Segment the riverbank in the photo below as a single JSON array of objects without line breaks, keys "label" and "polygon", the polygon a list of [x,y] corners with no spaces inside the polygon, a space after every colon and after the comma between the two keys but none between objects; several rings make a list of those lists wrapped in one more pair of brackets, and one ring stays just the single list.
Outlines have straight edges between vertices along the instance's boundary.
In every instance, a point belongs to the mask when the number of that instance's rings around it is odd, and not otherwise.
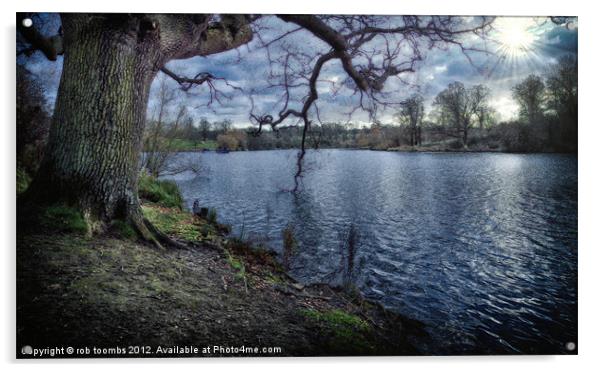
[{"label": "riverbank", "polygon": [[[160,347],[198,346],[198,353],[177,354],[181,356],[380,355],[413,355],[418,353],[411,340],[426,337],[421,324],[390,312],[354,293],[322,286],[304,286],[290,279],[272,254],[225,236],[226,227],[213,220],[206,220],[174,207],[167,207],[160,202],[144,201],[143,212],[160,230],[187,246],[185,250],[159,250],[137,240],[133,230],[118,224],[102,235],[87,236],[80,216],[67,207],[54,207],[37,214],[36,223],[23,223],[24,217],[20,216],[17,239],[17,341],[19,346],[30,345],[35,348],[56,347],[92,348],[99,347],[114,351],[113,357],[158,357],[175,355],[158,352]],[[247,353],[213,350],[213,346],[234,347],[259,347],[258,352]],[[202,352],[207,345],[211,347],[208,353]],[[86,355],[101,357],[108,355]]]}]

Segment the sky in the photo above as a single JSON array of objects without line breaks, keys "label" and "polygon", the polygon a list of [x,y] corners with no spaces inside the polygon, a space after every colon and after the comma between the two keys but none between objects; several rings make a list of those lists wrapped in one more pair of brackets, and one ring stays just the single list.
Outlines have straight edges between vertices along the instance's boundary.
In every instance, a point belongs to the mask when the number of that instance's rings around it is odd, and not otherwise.
[{"label": "sky", "polygon": [[[423,94],[428,112],[435,96],[449,84],[460,80],[466,87],[482,83],[491,89],[490,105],[497,111],[499,120],[509,120],[517,116],[517,106],[512,97],[511,88],[530,74],[545,75],[548,68],[564,55],[577,53],[578,25],[576,20],[569,25],[556,25],[544,17],[497,17],[485,41],[475,35],[465,36],[464,43],[486,51],[463,53],[459,48],[451,46],[424,50],[424,58],[415,68],[415,72],[403,75],[401,79],[389,79],[385,86],[389,101],[399,102],[415,93]],[[224,95],[209,105],[209,92],[206,86],[196,87],[185,93],[180,91],[178,102],[186,106],[189,114],[196,119],[205,118],[211,121],[230,119],[238,128],[250,125],[249,113],[276,115],[282,107],[282,88],[270,88],[269,72],[279,72],[279,64],[268,64],[268,50],[258,47],[261,41],[269,41],[294,27],[273,17],[266,17],[258,22],[259,31],[252,42],[235,50],[207,57],[199,57],[169,62],[167,67],[182,76],[193,76],[200,72],[208,72],[227,81],[229,85],[221,80],[214,82]],[[317,102],[321,122],[350,122],[360,126],[367,125],[372,121],[368,113],[360,110],[350,113],[358,100],[344,82],[346,75],[337,60],[324,66],[317,86],[320,98]],[[30,57],[17,59],[45,83],[50,106],[54,103],[62,69],[62,56],[55,62],[47,61],[39,52]],[[269,47],[269,57],[273,60],[284,58],[283,47],[310,54],[327,50],[327,46],[304,30],[286,37]],[[395,122],[396,106],[378,111],[376,119],[383,123]],[[152,117],[156,101],[155,96],[164,74],[160,73],[152,84],[148,115]],[[300,108],[306,89],[292,92],[291,108]],[[43,15],[52,21],[49,27],[56,27],[57,15]],[[384,42],[375,41],[372,47],[384,49]],[[167,83],[176,88],[177,84],[168,78]],[[471,17],[463,17],[462,21],[471,22]],[[307,61],[299,60],[299,69]],[[230,86],[241,88],[244,94]],[[293,119],[288,124],[297,123]]]}]

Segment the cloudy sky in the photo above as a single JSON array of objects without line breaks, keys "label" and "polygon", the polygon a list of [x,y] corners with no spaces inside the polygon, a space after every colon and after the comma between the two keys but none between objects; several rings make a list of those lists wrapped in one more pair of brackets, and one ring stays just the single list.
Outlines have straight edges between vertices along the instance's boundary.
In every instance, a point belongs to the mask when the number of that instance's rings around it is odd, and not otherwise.
[{"label": "cloudy sky", "polygon": [[[399,101],[416,92],[424,95],[428,110],[435,95],[452,82],[461,80],[465,85],[484,84],[492,90],[490,105],[495,108],[502,120],[510,119],[516,115],[517,108],[511,97],[511,87],[530,74],[544,75],[549,65],[555,63],[563,54],[577,54],[578,25],[576,19],[569,27],[556,25],[545,18],[523,17],[499,17],[495,22],[487,40],[483,40],[473,35],[467,37],[464,42],[489,52],[473,52],[466,56],[458,47],[436,48],[424,52],[424,58],[412,73],[402,75],[403,82],[397,79],[389,79],[385,88],[391,101]],[[269,74],[279,72],[278,65],[269,65],[267,48],[257,48],[261,40],[257,36],[251,43],[236,50],[217,55],[170,62],[168,67],[180,75],[192,77],[200,72],[209,72],[215,76],[223,78],[231,85],[243,89],[244,95],[219,80],[216,84],[224,94],[219,101],[209,104],[209,90],[205,87],[192,88],[189,93],[179,92],[179,101],[187,106],[188,112],[196,118],[204,117],[211,121],[230,119],[238,126],[248,126],[251,107],[256,114],[275,114],[282,108],[282,89],[270,87]],[[320,97],[318,102],[319,116],[322,121],[349,121],[363,125],[369,122],[368,113],[360,111],[350,112],[357,102],[357,97],[342,83],[346,76],[337,60],[324,66],[318,86]],[[54,101],[60,77],[62,61],[48,62],[38,53],[26,61],[27,68],[46,81],[49,100]],[[269,57],[274,61],[284,56],[283,47],[304,51],[324,51],[325,45],[304,31],[289,35],[269,48]],[[294,28],[271,16],[261,20],[259,35],[264,43]],[[384,123],[394,122],[395,107],[379,111],[377,119]],[[292,107],[300,108],[304,89],[296,94]],[[160,81],[164,76],[160,73],[153,84],[151,95],[155,94]],[[155,100],[151,97],[148,114],[152,116]],[[174,87],[176,82],[168,81]]]}]

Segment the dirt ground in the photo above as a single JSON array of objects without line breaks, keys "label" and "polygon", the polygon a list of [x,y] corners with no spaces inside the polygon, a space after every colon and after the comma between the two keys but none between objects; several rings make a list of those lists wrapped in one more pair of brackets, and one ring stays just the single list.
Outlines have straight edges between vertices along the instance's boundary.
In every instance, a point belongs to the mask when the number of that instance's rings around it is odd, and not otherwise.
[{"label": "dirt ground", "polygon": [[[62,357],[283,356],[358,355],[413,355],[418,353],[411,340],[427,337],[420,323],[386,311],[358,296],[324,286],[305,287],[293,281],[263,254],[259,255],[231,248],[227,239],[222,237],[210,243],[200,241],[184,241],[191,248],[187,250],[160,249],[110,232],[100,236],[88,237],[84,234],[29,227],[17,233],[17,357],[32,357],[22,353],[22,346],[29,345],[36,349],[75,347],[75,355],[56,355]],[[77,356],[77,349],[84,351],[86,346],[91,352]],[[95,355],[93,347],[106,349]],[[240,351],[242,346],[256,349]],[[176,349],[189,346],[188,352]]]}]

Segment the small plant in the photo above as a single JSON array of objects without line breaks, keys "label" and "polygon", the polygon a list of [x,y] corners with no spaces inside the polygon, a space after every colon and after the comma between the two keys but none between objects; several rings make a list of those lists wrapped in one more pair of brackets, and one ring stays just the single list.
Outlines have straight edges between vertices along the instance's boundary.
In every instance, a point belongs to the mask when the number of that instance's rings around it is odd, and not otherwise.
[{"label": "small plant", "polygon": [[290,270],[290,265],[292,258],[296,252],[297,244],[294,234],[294,229],[290,223],[282,230],[283,246],[283,253],[282,257],[283,263],[285,270]]},{"label": "small plant", "polygon": [[340,241],[341,261],[340,270],[343,276],[343,285],[347,288],[352,287],[356,271],[356,259],[358,251],[360,238],[359,233],[354,224],[352,224],[344,231],[343,231],[340,237]]},{"label": "small plant", "polygon": [[240,280],[242,280],[245,286],[245,291],[248,291],[248,285],[245,265],[243,261],[233,256],[227,248],[225,248],[224,251],[226,255],[226,259],[228,263],[236,272],[235,277]]},{"label": "small plant", "polygon": [[208,213],[207,216],[207,221],[213,224],[215,224],[217,221],[217,212],[215,208],[211,208]]}]

